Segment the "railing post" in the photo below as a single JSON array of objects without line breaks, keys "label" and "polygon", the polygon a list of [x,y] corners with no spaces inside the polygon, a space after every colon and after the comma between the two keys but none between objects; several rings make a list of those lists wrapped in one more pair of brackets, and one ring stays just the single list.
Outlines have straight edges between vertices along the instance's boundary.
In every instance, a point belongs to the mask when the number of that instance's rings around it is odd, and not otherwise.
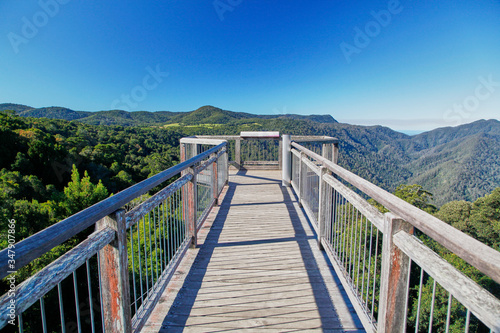
[{"label": "railing post", "polygon": [[197,244],[197,225],[196,227],[197,219],[197,174],[193,168],[189,168],[187,171],[193,175],[192,179],[187,183],[186,200],[184,200],[185,204],[187,201],[187,217],[188,229],[189,237],[191,237],[191,248],[196,248]]},{"label": "railing post", "polygon": [[186,144],[181,142],[180,145],[180,162],[182,162],[186,161],[187,157],[186,159]]},{"label": "railing post", "polygon": [[105,332],[123,332],[127,333],[132,332],[130,300],[128,260],[127,253],[127,239],[125,219],[125,210],[121,209],[98,221],[95,227],[99,230],[106,228],[110,228],[116,231],[116,239],[99,251],[99,259],[101,279],[102,309],[103,313]]},{"label": "railing post", "polygon": [[235,138],[235,161],[236,167],[239,171],[241,168],[241,138],[237,138],[236,140]]},{"label": "railing post", "polygon": [[[214,202],[214,206],[217,206],[218,204],[218,159],[216,159],[212,164],[212,187]],[[217,155],[217,153],[215,153],[211,156],[216,157]]]},{"label": "railing post", "polygon": [[289,135],[282,135],[282,186],[290,186],[291,176],[291,136]]},{"label": "railing post", "polygon": [[332,154],[332,162],[336,164],[338,164],[339,149],[338,144],[339,143],[336,143],[332,144],[333,153]]},{"label": "railing post", "polygon": [[385,213],[384,225],[380,287],[380,295],[377,332],[405,332],[407,306],[406,301],[408,290],[409,269],[410,259],[398,248],[393,244],[393,235],[402,230],[410,233],[413,227],[405,221],[391,213]]},{"label": "railing post", "polygon": [[332,146],[332,144],[328,143],[323,143],[322,146],[322,157],[323,157],[329,160],[332,160],[333,151]]},{"label": "railing post", "polygon": [[328,216],[328,207],[331,202],[329,193],[330,193],[328,184],[324,181],[323,176],[329,172],[328,168],[322,166],[320,167],[319,198],[318,221],[318,231],[317,235],[318,239],[318,246],[320,250],[324,250],[322,243],[322,239],[326,236],[326,223]]}]

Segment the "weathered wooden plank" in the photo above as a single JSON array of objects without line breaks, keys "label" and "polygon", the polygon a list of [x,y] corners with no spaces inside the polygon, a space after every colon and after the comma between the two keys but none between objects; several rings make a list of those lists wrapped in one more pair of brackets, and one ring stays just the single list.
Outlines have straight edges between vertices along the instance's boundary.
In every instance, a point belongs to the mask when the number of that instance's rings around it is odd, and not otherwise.
[{"label": "weathered wooden plank", "polygon": [[130,296],[127,245],[127,234],[125,220],[125,211],[122,209],[99,221],[96,225],[98,230],[110,228],[114,230],[116,234],[115,239],[109,244],[99,251],[99,260],[101,279],[101,289],[102,309],[105,332],[117,332],[132,333],[131,319]]},{"label": "weathered wooden plank", "polygon": [[[145,327],[144,331],[161,323],[166,331],[195,328],[199,331],[228,330],[244,331],[252,328],[252,322],[261,322],[260,329],[264,331],[274,328],[281,331],[300,328],[345,330],[349,328],[364,331],[352,308],[346,302],[346,296],[336,285],[331,269],[318,249],[311,229],[289,188],[281,187],[280,172],[264,171],[254,171],[233,176],[228,191],[231,195],[225,198],[216,209],[219,215],[208,218],[208,225],[212,225],[208,236],[199,236],[198,245],[198,254],[192,265],[180,267],[179,272],[188,272],[181,282],[167,288],[163,297]],[[298,318],[302,319],[302,324],[298,324]],[[233,320],[240,323],[228,323]]]},{"label": "weathered wooden plank", "polygon": [[215,145],[219,145],[227,140],[223,139],[206,138],[194,137],[185,137],[180,139],[180,143],[183,144],[200,144]]},{"label": "weathered wooden plank", "polygon": [[322,177],[327,183],[345,198],[369,220],[376,227],[380,230],[384,230],[384,215],[376,208],[370,204],[360,196],[329,174]]},{"label": "weathered wooden plank", "polygon": [[331,171],[359,189],[384,206],[395,214],[399,216],[429,236],[479,270],[490,277],[498,283],[500,283],[500,256],[498,251],[469,236],[428,213],[421,210],[347,170],[292,141],[292,146],[328,167]]},{"label": "weathered wooden plank", "polygon": [[320,176],[320,167],[307,158],[304,158],[303,161],[304,164],[313,172],[317,175]]},{"label": "weathered wooden plank", "polygon": [[192,179],[193,175],[189,173],[183,176],[154,195],[141,204],[125,214],[126,222],[126,228],[128,229],[137,223],[140,219],[165,200],[187,183]]},{"label": "weathered wooden plank", "polygon": [[403,332],[406,328],[406,321],[405,319],[407,310],[406,297],[408,293],[408,286],[410,259],[393,242],[393,235],[400,231],[409,232],[413,227],[408,223],[390,213],[386,213],[384,222],[382,258],[380,284],[379,307],[377,330],[381,332],[396,333]]},{"label": "weathered wooden plank", "polygon": [[394,244],[413,260],[442,286],[452,294],[458,301],[471,310],[471,312],[494,332],[500,332],[500,301],[495,297],[471,279],[458,270],[432,250],[427,247],[416,238],[404,231],[399,231],[393,238]]},{"label": "weathered wooden plank", "polygon": [[[28,279],[16,287],[16,316],[20,314],[31,306],[35,302],[55,287],[74,271],[100,250],[114,239],[116,233],[110,228],[105,228],[91,234],[88,238]],[[9,312],[8,305],[11,298],[6,294],[0,298],[0,328],[4,327],[7,323],[8,319],[7,315]]]},{"label": "weathered wooden plank", "polygon": [[[176,175],[187,168],[203,160],[211,154],[225,147],[227,143],[223,142],[222,144],[210,149],[203,153],[173,167],[159,173],[86,209],[51,226],[21,241],[16,244],[16,268],[19,269],[63,242],[77,234],[95,223],[99,220],[119,209],[129,202]],[[0,279],[8,275],[8,249],[3,249],[0,253]]]}]

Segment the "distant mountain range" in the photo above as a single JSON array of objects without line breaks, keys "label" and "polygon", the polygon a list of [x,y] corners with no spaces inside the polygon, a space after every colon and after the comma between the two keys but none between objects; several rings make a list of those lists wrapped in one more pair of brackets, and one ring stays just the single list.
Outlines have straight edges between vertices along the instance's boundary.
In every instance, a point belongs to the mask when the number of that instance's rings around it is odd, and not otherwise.
[{"label": "distant mountain range", "polygon": [[146,125],[171,124],[196,125],[197,124],[226,124],[232,121],[242,119],[285,119],[308,120],[325,123],[336,123],[337,121],[329,115],[297,115],[291,114],[259,115],[240,112],[235,112],[223,110],[212,106],[203,106],[196,110],[189,112],[181,112],[159,111],[154,112],[144,111],[129,112],[121,110],[115,110],[91,112],[87,111],[76,111],[62,107],[52,107],[34,108],[29,106],[18,104],[5,103],[0,105],[0,111],[5,110],[14,110],[19,116],[36,118],[43,117],[51,119],[62,119],[70,121],[74,120],[91,125],[148,126]]},{"label": "distant mountain range", "polygon": [[500,186],[500,122],[496,120],[482,120],[460,126],[441,128],[411,136],[380,126],[362,126],[339,123],[330,115],[260,115],[222,110],[211,106],[205,106],[190,112],[171,112],[167,111],[151,112],[129,112],[118,110],[94,112],[76,111],[60,107],[37,108],[16,104],[0,104],[0,110],[13,110],[19,115],[25,117],[43,117],[57,119],[73,120],[92,125],[103,125],[140,126],[219,124],[217,130],[201,127],[195,129],[197,134],[236,134],[245,126],[253,126],[260,130],[271,130],[300,135],[327,135],[337,137],[340,142],[340,164],[348,169],[388,190],[393,190],[400,184],[419,184],[434,194],[435,202],[438,206],[452,200],[474,200]]}]

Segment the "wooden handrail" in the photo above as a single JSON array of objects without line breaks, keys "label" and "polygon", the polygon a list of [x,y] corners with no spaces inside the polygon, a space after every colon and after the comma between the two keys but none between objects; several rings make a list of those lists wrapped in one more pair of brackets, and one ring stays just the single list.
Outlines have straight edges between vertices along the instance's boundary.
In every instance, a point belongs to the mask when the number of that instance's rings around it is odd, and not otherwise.
[{"label": "wooden handrail", "polygon": [[375,200],[423,232],[479,270],[500,284],[500,253],[494,249],[466,234],[428,213],[421,210],[401,199],[364,179],[311,151],[295,142],[292,142],[292,146],[318,162],[320,162],[331,171]]},{"label": "wooden handrail", "polygon": [[[16,255],[16,270],[20,269],[35,259],[46,253],[56,246],[60,244],[122,207],[129,202],[150,190],[186,169],[203,160],[227,145],[227,142],[222,142],[216,146],[188,160],[159,173],[112,196],[57,223],[19,242],[15,245]],[[8,256],[8,250],[7,248],[0,251],[0,279],[9,275]]]}]

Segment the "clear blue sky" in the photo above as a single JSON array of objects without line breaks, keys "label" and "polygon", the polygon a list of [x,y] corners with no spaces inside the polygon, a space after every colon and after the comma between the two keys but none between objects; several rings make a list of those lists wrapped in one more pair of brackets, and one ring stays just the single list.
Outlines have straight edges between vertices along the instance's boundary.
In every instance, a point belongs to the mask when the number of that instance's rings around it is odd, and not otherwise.
[{"label": "clear blue sky", "polygon": [[473,121],[479,119],[500,118],[500,4],[499,0],[381,1],[232,0],[182,1],[92,1],[58,0],[26,1],[5,0],[0,3],[0,101],[37,106],[62,106],[77,110],[95,111],[108,109],[189,111],[204,105],[213,105],[224,109],[262,114],[290,113],[305,114],[330,114],[340,121],[358,124],[380,124],[401,130],[423,130]]}]

